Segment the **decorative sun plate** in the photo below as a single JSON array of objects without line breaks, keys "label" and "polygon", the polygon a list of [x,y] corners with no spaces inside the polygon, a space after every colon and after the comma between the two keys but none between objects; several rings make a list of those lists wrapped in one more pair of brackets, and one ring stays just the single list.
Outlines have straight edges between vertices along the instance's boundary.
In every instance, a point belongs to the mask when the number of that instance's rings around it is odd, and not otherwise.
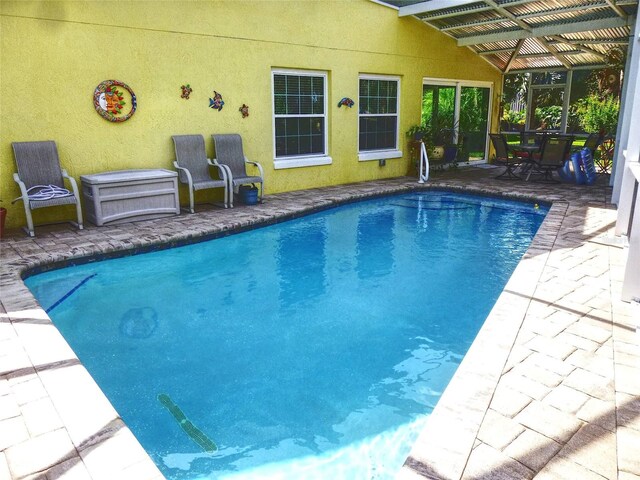
[{"label": "decorative sun plate", "polygon": [[113,122],[123,122],[129,119],[135,113],[137,106],[137,100],[136,96],[130,87],[125,83],[115,80],[105,80],[98,85],[94,92],[93,102],[96,110],[104,119]]}]

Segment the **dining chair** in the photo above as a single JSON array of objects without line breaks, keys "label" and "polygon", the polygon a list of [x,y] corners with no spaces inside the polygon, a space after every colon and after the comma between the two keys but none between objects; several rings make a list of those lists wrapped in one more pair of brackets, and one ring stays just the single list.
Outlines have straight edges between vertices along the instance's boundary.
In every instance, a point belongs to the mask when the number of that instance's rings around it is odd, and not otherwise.
[{"label": "dining chair", "polygon": [[541,181],[555,181],[553,178],[553,172],[557,170],[563,166],[564,162],[568,157],[573,140],[573,136],[567,135],[548,135],[545,138],[541,148],[539,157],[534,157],[531,159],[533,168],[531,168],[527,176],[526,181],[530,178],[533,173],[538,173],[542,175]]},{"label": "dining chair", "polygon": [[490,138],[495,151],[495,162],[505,166],[505,170],[499,175],[494,178],[511,179],[521,179],[521,177],[516,174],[514,170],[521,165],[523,158],[517,156],[512,152],[509,151],[507,140],[505,134],[489,134]]}]

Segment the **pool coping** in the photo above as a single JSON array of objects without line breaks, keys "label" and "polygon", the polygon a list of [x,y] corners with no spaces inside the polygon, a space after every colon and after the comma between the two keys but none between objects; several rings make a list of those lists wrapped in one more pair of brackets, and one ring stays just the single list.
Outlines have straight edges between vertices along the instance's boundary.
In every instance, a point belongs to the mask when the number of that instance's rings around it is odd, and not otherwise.
[{"label": "pool coping", "polygon": [[[399,477],[461,478],[474,445],[477,434],[503,370],[546,260],[558,235],[569,204],[564,195],[546,191],[505,192],[485,182],[470,182],[445,176],[420,186],[413,179],[402,178],[267,196],[264,205],[271,206],[270,213],[262,206],[198,213],[195,218],[219,220],[215,225],[203,223],[176,233],[167,233],[163,226],[172,219],[143,222],[122,232],[115,228],[119,242],[87,239],[95,233],[98,240],[106,230],[90,229],[91,234],[72,232],[52,235],[68,247],[52,252],[45,249],[21,250],[21,246],[29,246],[32,241],[17,239],[9,252],[3,248],[0,272],[1,302],[6,312],[0,319],[0,341],[17,343],[23,352],[17,354],[8,366],[0,364],[0,380],[16,386],[32,382],[40,382],[60,420],[50,431],[28,438],[18,435],[19,440],[3,451],[12,472],[33,473],[52,468],[82,470],[90,478],[164,478],[123,422],[24,284],[21,277],[26,271],[57,262],[73,262],[88,255],[118,255],[121,250],[152,249],[164,244],[188,243],[212,235],[218,236],[285,220],[353,201],[385,195],[427,189],[446,190],[550,203],[550,210],[529,248],[513,274],[428,421]],[[23,458],[50,444],[57,445],[53,453],[42,454],[45,459],[34,462]]]}]

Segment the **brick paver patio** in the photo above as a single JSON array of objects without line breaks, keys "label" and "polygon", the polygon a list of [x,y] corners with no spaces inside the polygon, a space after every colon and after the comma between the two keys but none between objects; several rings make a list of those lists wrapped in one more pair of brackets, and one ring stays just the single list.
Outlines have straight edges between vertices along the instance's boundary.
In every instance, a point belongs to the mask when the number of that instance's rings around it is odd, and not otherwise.
[{"label": "brick paver patio", "polygon": [[[553,202],[550,212],[427,423],[398,478],[422,478],[451,479],[640,479],[640,340],[635,330],[640,314],[632,305],[619,301],[625,251],[613,234],[616,212],[609,202],[609,189],[604,183],[587,187],[493,180],[494,169],[469,168],[436,176],[423,188],[443,187]],[[63,226],[39,228],[35,240],[16,234],[1,241],[0,306],[0,479],[156,479],[163,478],[20,279],[21,273],[30,268],[80,257],[192,240],[297,215],[352,199],[419,188],[414,179],[404,178],[266,196],[265,204],[227,210],[203,208],[198,214],[79,231]]]}]

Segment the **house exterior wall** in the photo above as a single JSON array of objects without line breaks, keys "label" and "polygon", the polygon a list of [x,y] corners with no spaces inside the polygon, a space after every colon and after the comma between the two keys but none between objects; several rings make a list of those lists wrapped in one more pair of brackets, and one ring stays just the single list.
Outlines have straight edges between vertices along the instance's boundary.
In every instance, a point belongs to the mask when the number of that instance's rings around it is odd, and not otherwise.
[{"label": "house exterior wall", "polygon": [[[214,155],[211,134],[236,132],[243,136],[245,154],[265,167],[266,194],[271,193],[405,175],[412,169],[404,131],[419,121],[423,77],[486,81],[493,82],[493,125],[496,121],[501,74],[467,48],[458,48],[453,40],[413,18],[399,18],[396,10],[365,0],[220,1],[53,2],[1,1],[0,128],[0,197],[8,211],[8,227],[25,225],[21,202],[9,204],[20,193],[11,176],[15,169],[11,141],[56,140],[62,166],[73,176],[133,168],[171,168],[174,158],[172,134],[203,134],[209,156]],[[334,161],[331,165],[274,170],[273,109],[271,71],[276,68],[303,69],[326,72],[328,88],[328,154]],[[358,161],[358,74],[378,74],[400,76],[399,148],[404,157],[388,160],[383,168],[375,161]],[[138,99],[137,112],[125,123],[111,123],[98,116],[92,104],[93,91],[100,81],[117,79],[131,86]],[[59,208],[34,211],[36,222],[62,219],[66,215]],[[226,105],[220,112],[208,107],[214,89],[222,94]],[[336,107],[341,97],[351,97],[356,103],[353,109]],[[189,100],[180,98],[180,86],[187,83],[194,89]],[[250,106],[250,116],[243,119],[238,109],[243,103]],[[196,197],[204,200],[212,192]]]}]

